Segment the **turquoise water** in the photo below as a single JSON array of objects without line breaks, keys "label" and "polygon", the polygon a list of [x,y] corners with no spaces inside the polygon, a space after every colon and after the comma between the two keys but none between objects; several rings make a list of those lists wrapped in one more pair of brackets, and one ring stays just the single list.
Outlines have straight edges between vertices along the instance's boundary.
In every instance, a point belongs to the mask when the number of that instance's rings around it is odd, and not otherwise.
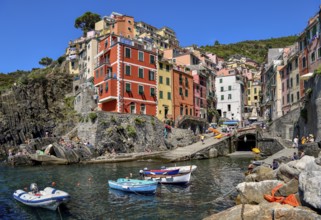
[{"label": "turquoise water", "polygon": [[[186,187],[179,186],[159,185],[156,195],[148,196],[124,193],[109,189],[107,184],[108,180],[114,180],[121,177],[125,177],[132,173],[134,178],[139,176],[139,170],[145,167],[157,169],[164,165],[160,162],[142,161],[106,164],[56,166],[14,167],[0,166],[0,219],[194,219],[201,219],[219,211],[226,209],[234,205],[234,187],[244,179],[244,174],[250,159],[234,159],[224,157],[207,160],[191,161],[198,166],[197,170],[193,173],[191,183]],[[68,192],[71,196],[69,203],[60,207],[59,211],[52,211],[40,208],[32,208],[22,204],[13,199],[12,194],[17,189],[29,188],[31,182],[36,182],[39,188],[50,186],[52,182],[56,182],[56,188]],[[190,165],[189,161],[175,164],[177,165]],[[169,166],[174,164],[164,164]]]}]

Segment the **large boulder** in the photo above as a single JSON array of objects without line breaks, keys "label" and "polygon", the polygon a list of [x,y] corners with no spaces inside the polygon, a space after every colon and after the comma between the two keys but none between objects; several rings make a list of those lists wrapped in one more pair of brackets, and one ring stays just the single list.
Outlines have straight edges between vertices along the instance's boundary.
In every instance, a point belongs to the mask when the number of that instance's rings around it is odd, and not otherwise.
[{"label": "large boulder", "polygon": [[300,174],[299,183],[300,195],[302,196],[302,200],[309,205],[318,210],[321,211],[321,186],[320,188],[321,182],[321,171],[305,171]]},{"label": "large boulder", "polygon": [[288,205],[282,205],[278,203],[273,203],[263,202],[259,205],[238,205],[226,210],[208,217],[203,219],[206,220],[264,220],[285,220],[289,219],[302,220],[320,220],[321,218],[318,214],[311,210],[307,208],[300,207],[294,208]]},{"label": "large boulder", "polygon": [[289,165],[290,163],[286,164],[281,164],[277,171],[276,175],[277,179],[284,181],[286,183],[293,179],[294,178],[298,179],[300,172],[297,168]]},{"label": "large boulder", "polygon": [[238,190],[239,194],[239,199],[240,203],[251,204],[258,204],[264,201],[265,201],[264,196],[264,194],[271,194],[272,189],[283,182],[282,181],[274,180],[264,180],[266,181],[256,182],[244,182],[237,185],[236,188]]},{"label": "large boulder", "polygon": [[265,180],[271,180],[275,179],[275,173],[272,168],[264,166],[259,166],[254,169],[251,174],[247,175],[245,179],[245,182],[257,182]]}]

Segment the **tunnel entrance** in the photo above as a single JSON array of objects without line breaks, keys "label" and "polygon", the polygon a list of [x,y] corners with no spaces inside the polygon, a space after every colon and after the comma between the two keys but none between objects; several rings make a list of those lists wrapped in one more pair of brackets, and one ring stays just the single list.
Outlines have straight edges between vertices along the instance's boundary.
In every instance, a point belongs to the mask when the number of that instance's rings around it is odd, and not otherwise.
[{"label": "tunnel entrance", "polygon": [[236,151],[251,151],[252,149],[252,148],[256,147],[256,138],[255,134],[247,134],[239,136],[235,144],[236,144]]}]

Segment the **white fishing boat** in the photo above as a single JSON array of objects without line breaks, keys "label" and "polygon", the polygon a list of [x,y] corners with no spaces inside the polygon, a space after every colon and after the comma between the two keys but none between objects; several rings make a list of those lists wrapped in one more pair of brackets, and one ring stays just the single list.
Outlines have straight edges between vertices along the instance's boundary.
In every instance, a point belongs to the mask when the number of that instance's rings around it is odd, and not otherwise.
[{"label": "white fishing boat", "polygon": [[167,167],[164,169],[168,170],[172,170],[179,169],[179,173],[182,174],[186,173],[193,172],[197,169],[197,166],[195,165],[191,165],[187,166],[181,166]]},{"label": "white fishing boat", "polygon": [[144,175],[144,179],[147,180],[151,180],[164,184],[187,184],[190,182],[191,176],[191,172],[183,174],[169,175]]},{"label": "white fishing boat", "polygon": [[30,187],[31,192],[27,192],[23,190],[19,189],[14,192],[13,195],[14,199],[26,205],[34,207],[39,207],[48,209],[52,210],[56,210],[60,204],[69,201],[70,197],[69,194],[63,191],[55,189],[56,188],[48,187],[44,188],[44,190],[38,191],[38,189],[37,184],[33,183]]}]

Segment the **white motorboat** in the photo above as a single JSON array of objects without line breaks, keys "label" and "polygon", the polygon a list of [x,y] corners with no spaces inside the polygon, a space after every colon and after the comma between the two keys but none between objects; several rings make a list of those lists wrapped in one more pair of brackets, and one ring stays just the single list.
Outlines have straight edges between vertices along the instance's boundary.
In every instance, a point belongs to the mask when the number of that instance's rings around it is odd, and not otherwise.
[{"label": "white motorboat", "polygon": [[192,172],[196,170],[197,168],[197,166],[195,165],[191,165],[187,166],[180,166],[170,167],[166,167],[166,170],[172,170],[179,169],[179,173],[182,174]]},{"label": "white motorboat", "polygon": [[36,184],[31,184],[30,189],[32,190],[31,192],[27,192],[23,190],[20,189],[16,190],[13,194],[14,199],[26,205],[34,207],[39,207],[48,209],[52,210],[56,210],[60,204],[69,201],[70,197],[69,194],[63,191],[55,189],[56,188],[48,187],[44,188],[44,190],[38,191],[37,186]]}]

